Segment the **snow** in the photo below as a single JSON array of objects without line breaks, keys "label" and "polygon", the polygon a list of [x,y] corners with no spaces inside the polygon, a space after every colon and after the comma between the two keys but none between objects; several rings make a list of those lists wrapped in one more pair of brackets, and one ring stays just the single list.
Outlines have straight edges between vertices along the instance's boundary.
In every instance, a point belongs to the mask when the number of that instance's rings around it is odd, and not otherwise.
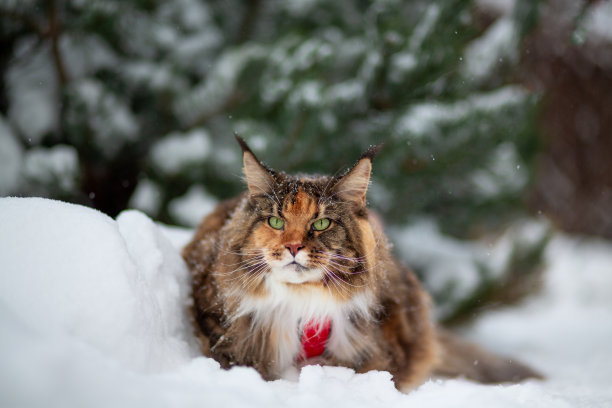
[{"label": "snow", "polygon": [[177,175],[187,167],[202,164],[209,155],[211,151],[211,146],[210,135],[203,129],[195,129],[186,133],[174,132],[166,136],[152,146],[150,155],[154,167],[167,175]]},{"label": "snow", "polygon": [[426,38],[431,34],[438,21],[441,11],[439,5],[435,4],[430,4],[427,8],[419,23],[415,28],[413,33],[409,41],[409,50],[413,53],[417,52],[421,47]]},{"label": "snow", "polygon": [[479,81],[487,78],[497,65],[505,60],[514,61],[517,57],[518,53],[519,35],[517,26],[511,17],[504,17],[499,19],[488,28],[484,34],[467,45],[464,54],[464,64],[461,70],[464,77]]},{"label": "snow", "polygon": [[0,407],[106,407],[111,406],[150,407],[192,407],[215,406],[250,407],[290,406],[303,407],[389,407],[412,406],[426,407],[473,406],[516,407],[604,407],[612,403],[609,379],[612,374],[612,353],[608,344],[612,334],[612,243],[556,235],[547,251],[547,282],[542,293],[518,307],[487,314],[465,330],[465,335],[501,352],[528,361],[545,373],[549,379],[514,385],[483,386],[462,380],[431,380],[406,396],[396,391],[387,372],[372,372],[358,375],[346,368],[306,366],[297,382],[284,381],[264,382],[252,368],[221,370],[215,361],[199,356],[187,315],[188,274],[178,252],[192,232],[157,225],[139,211],[125,211],[115,220],[89,208],[38,198],[1,198],[0,203],[0,303]]},{"label": "snow", "polygon": [[[291,60],[285,61],[285,73],[291,73],[298,71],[305,71],[313,67],[315,64],[332,56],[334,51],[330,45],[323,41],[317,38],[303,40],[305,41],[298,45],[293,53]],[[288,66],[292,68],[286,68]]]},{"label": "snow", "polygon": [[482,198],[491,198],[504,193],[513,192],[517,193],[526,187],[528,180],[527,166],[521,166],[521,160],[514,144],[508,143],[502,143],[492,152],[491,157],[487,160],[486,167],[474,171],[470,178],[474,188],[476,195]]},{"label": "snow", "polygon": [[169,204],[169,213],[174,219],[186,226],[195,226],[200,223],[204,216],[211,212],[217,204],[217,199],[210,195],[201,185],[194,185],[182,196],[173,200]]},{"label": "snow", "polygon": [[68,92],[72,92],[74,105],[67,113],[67,121],[72,126],[86,126],[90,129],[97,148],[107,157],[113,157],[126,144],[136,139],[140,128],[138,121],[130,109],[127,102],[111,92],[104,86],[102,82],[95,79],[82,79],[72,82],[68,87]]},{"label": "snow", "polygon": [[0,202],[0,223],[3,227],[0,239],[2,273],[0,277],[0,297],[3,310],[23,330],[32,331],[56,340],[61,338],[84,345],[125,368],[138,372],[148,372],[175,367],[188,361],[192,354],[185,329],[187,319],[184,308],[187,291],[187,276],[178,253],[160,233],[150,219],[138,212],[125,212],[115,221],[100,213],[84,207],[43,199],[4,198]]},{"label": "snow", "polygon": [[74,191],[79,175],[79,163],[78,154],[74,146],[58,144],[49,148],[37,147],[27,150],[24,156],[22,168],[22,173],[24,178],[31,183],[34,190],[43,186],[49,186],[53,189],[59,189],[59,191]]},{"label": "snow", "polygon": [[463,100],[446,104],[431,102],[425,102],[411,106],[404,115],[399,118],[396,125],[396,134],[403,138],[408,135],[415,139],[428,137],[439,126],[461,120],[476,112],[494,112],[506,106],[510,106],[524,102],[528,95],[522,87],[510,85],[491,91],[473,95]]},{"label": "snow", "polygon": [[416,55],[410,52],[404,51],[392,55],[390,61],[390,75],[389,73],[390,79],[394,82],[399,82],[403,79],[405,75],[413,70],[418,65],[418,61]]},{"label": "snow", "polygon": [[515,8],[516,0],[476,0],[475,2],[477,7],[486,11],[491,12],[496,15],[505,16],[509,16],[513,13]]},{"label": "snow", "polygon": [[584,24],[586,30],[588,35],[592,35],[595,37],[608,43],[612,41],[612,2],[598,2],[600,3],[595,3],[588,9]]},{"label": "snow", "polygon": [[513,252],[525,244],[533,247],[546,238],[549,228],[545,221],[529,221],[517,222],[500,237],[484,239],[477,241],[458,240],[441,233],[438,225],[434,219],[422,218],[414,221],[410,226],[402,228],[390,228],[389,232],[395,245],[397,254],[404,263],[423,275],[424,284],[435,297],[445,299],[444,304],[437,304],[436,313],[439,318],[444,319],[463,302],[473,297],[484,277],[498,280],[511,266]]},{"label": "snow", "polygon": [[187,89],[186,81],[174,73],[171,66],[164,64],[152,63],[145,60],[138,60],[136,61],[126,61],[120,74],[124,76],[126,80],[130,82],[133,86],[148,87],[156,91],[162,91],[169,90],[174,91]]},{"label": "snow", "polygon": [[330,86],[326,93],[326,99],[328,104],[344,103],[347,104],[355,104],[363,99],[366,94],[365,83],[358,80],[349,80]]},{"label": "snow", "polygon": [[241,47],[230,50],[219,56],[211,73],[184,96],[178,98],[174,105],[173,109],[178,118],[184,123],[197,122],[198,118],[205,116],[217,110],[230,99],[240,75],[249,63],[265,56],[265,50],[261,46],[246,44]]},{"label": "snow", "polygon": [[163,193],[159,185],[153,181],[148,179],[141,179],[138,183],[130,199],[128,206],[131,208],[140,210],[150,215],[157,214],[160,208],[162,201],[162,195]]},{"label": "snow", "polygon": [[310,107],[315,108],[322,104],[322,86],[320,82],[315,80],[307,80],[295,87],[288,100],[289,105],[295,108],[301,108]]},{"label": "snow", "polygon": [[6,75],[8,98],[11,102],[8,111],[8,119],[30,144],[38,144],[47,132],[54,130],[57,125],[57,119],[58,93],[50,50],[48,46],[37,47],[36,38],[26,38],[17,42],[15,56],[10,62]]},{"label": "snow", "polygon": [[296,17],[302,17],[313,11],[316,6],[320,3],[320,0],[295,0],[288,2],[281,2],[277,4],[277,7],[283,7],[289,12],[291,16]]},{"label": "snow", "polygon": [[59,45],[61,54],[66,66],[70,68],[70,74],[71,78],[81,78],[87,75],[91,75],[100,69],[107,68],[112,68],[123,63],[105,41],[100,37],[94,34],[84,35],[80,32],[78,36],[65,33],[61,38]]}]

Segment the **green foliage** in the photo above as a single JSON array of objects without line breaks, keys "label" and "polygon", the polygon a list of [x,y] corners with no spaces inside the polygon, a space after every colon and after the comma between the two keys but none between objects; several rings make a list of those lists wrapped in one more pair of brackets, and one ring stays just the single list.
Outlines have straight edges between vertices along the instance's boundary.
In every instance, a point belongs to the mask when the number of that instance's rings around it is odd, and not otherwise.
[{"label": "green foliage", "polygon": [[[539,148],[535,134],[537,98],[513,82],[522,39],[536,22],[539,2],[517,0],[514,13],[481,27],[475,20],[475,3],[467,0],[290,1],[186,0],[16,0],[0,1],[0,42],[6,51],[0,60],[4,80],[0,89],[0,124],[7,122],[9,137],[17,139],[23,150],[23,168],[11,194],[42,195],[87,204],[114,215],[128,206],[140,208],[156,219],[167,223],[194,225],[215,199],[229,198],[242,190],[240,149],[234,144],[233,133],[241,134],[266,164],[283,171],[340,174],[371,144],[386,144],[376,160],[369,200],[390,225],[399,226],[422,217],[436,220],[442,231],[463,238],[499,227],[523,212],[523,194],[532,176],[533,159]],[[487,297],[496,280],[485,274],[475,293]],[[469,297],[456,309],[461,313],[472,308],[475,297]]]},{"label": "green foliage", "polygon": [[[492,270],[490,266],[482,263],[478,265],[479,281],[476,287],[456,304],[447,308],[452,311],[442,318],[444,324],[458,324],[470,319],[486,309],[497,308],[517,303],[527,295],[535,293],[541,288],[542,282],[544,252],[551,238],[551,231],[546,231],[533,242],[526,243],[518,241],[513,242],[512,251],[501,272]],[[444,293],[433,293],[439,304],[444,304],[448,302],[448,296]],[[455,288],[447,288],[450,293]]]},{"label": "green foliage", "polygon": [[[268,165],[282,170],[335,174],[350,165],[369,144],[386,143],[376,162],[371,202],[391,223],[404,222],[424,213],[441,219],[446,231],[465,236],[478,224],[496,224],[516,210],[529,177],[531,159],[538,146],[532,146],[535,99],[510,83],[521,33],[525,33],[526,16],[533,16],[535,8],[528,2],[518,1],[514,19],[507,17],[510,42],[490,51],[510,58],[510,63],[495,64],[489,72],[472,74],[464,60],[470,46],[488,34],[473,23],[473,2],[462,0],[426,1],[322,1],[278,2],[119,0],[30,2],[27,7],[17,1],[3,4],[4,40],[12,39],[12,53],[25,53],[24,60],[39,58],[31,70],[53,67],[60,99],[46,98],[47,103],[60,103],[62,108],[53,113],[59,117],[40,129],[32,142],[22,130],[25,146],[65,144],[75,148],[84,175],[72,198],[113,213],[126,206],[139,180],[156,187],[158,202],[149,207],[151,215],[167,222],[179,222],[167,208],[195,183],[221,199],[241,191],[239,149],[233,146],[232,133],[241,134]],[[155,146],[172,135],[186,135],[201,129],[207,150],[201,152],[201,161],[187,160],[179,149],[154,156]],[[4,112],[17,130],[28,127],[10,115],[11,94],[9,85],[9,103]],[[165,159],[178,162],[171,174],[164,170]],[[57,22],[57,32],[44,31],[54,18]],[[22,77],[8,64],[19,83],[32,79]],[[45,194],[58,195],[52,185]],[[29,48],[24,44],[35,39],[39,42]],[[118,204],[104,208],[113,198]],[[497,168],[504,159],[507,168]]]}]

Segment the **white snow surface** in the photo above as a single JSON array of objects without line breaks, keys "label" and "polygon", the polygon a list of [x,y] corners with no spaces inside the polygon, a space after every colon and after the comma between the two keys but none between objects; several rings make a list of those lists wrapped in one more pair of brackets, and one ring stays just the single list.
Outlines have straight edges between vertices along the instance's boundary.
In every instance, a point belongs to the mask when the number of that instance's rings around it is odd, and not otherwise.
[{"label": "white snow surface", "polygon": [[517,308],[486,314],[464,333],[491,348],[531,363],[547,375],[548,379],[513,385],[484,386],[463,380],[431,380],[406,396],[396,391],[387,372],[357,374],[346,368],[310,366],[303,369],[299,381],[264,382],[252,368],[235,368],[226,372],[214,361],[199,355],[186,312],[189,294],[188,273],[178,253],[192,232],[159,226],[137,210],[126,211],[114,220],[90,208],[39,198],[1,198],[0,211],[0,407],[267,407],[285,406],[306,407],[440,407],[459,406],[522,407],[604,407],[612,405],[612,390],[608,379],[612,377],[612,245],[608,242],[557,236],[548,249],[547,283],[542,293]]}]

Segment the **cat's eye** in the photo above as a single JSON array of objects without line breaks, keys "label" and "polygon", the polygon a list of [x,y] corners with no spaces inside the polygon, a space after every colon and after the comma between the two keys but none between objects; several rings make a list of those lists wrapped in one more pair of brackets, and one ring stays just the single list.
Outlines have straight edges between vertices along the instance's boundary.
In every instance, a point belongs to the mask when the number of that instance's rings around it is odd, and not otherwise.
[{"label": "cat's eye", "polygon": [[284,224],[284,220],[280,218],[273,216],[268,219],[268,221],[269,225],[273,228],[279,230],[283,228]]},{"label": "cat's eye", "polygon": [[327,218],[323,218],[315,221],[312,225],[312,229],[318,231],[322,231],[326,229],[330,226],[331,220]]}]

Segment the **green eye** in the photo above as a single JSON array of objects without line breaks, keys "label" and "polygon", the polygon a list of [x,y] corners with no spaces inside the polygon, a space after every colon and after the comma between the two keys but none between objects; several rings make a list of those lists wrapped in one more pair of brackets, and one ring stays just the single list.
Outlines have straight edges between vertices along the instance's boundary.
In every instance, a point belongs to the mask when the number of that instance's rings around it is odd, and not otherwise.
[{"label": "green eye", "polygon": [[312,224],[312,228],[317,231],[322,231],[328,228],[331,222],[330,219],[326,218],[322,218],[322,219],[317,220]]},{"label": "green eye", "polygon": [[268,220],[269,225],[273,228],[279,230],[283,228],[284,224],[284,220],[283,220],[280,218],[272,216]]}]

